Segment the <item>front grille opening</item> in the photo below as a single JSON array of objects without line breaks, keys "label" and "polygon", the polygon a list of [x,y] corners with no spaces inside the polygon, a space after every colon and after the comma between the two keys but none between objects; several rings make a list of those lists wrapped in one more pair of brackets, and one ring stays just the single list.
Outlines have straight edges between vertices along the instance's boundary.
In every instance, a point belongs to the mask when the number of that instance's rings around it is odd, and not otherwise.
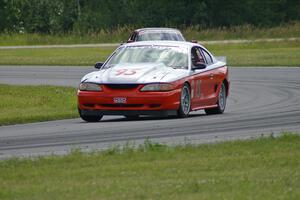
[{"label": "front grille opening", "polygon": [[161,106],[161,104],[150,104],[149,107],[152,108],[156,108]]},{"label": "front grille opening", "polygon": [[99,106],[108,107],[142,107],[145,105],[141,104],[102,104]]},{"label": "front grille opening", "polygon": [[82,104],[86,107],[95,107],[95,104]]},{"label": "front grille opening", "polygon": [[111,89],[134,89],[138,87],[140,85],[136,84],[105,84],[105,86]]}]

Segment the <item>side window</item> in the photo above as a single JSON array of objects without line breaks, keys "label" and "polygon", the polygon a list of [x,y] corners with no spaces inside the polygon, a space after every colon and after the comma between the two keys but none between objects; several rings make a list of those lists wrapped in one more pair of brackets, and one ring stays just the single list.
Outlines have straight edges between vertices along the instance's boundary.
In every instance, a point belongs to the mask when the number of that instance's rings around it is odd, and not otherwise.
[{"label": "side window", "polygon": [[202,49],[202,52],[205,58],[207,64],[210,65],[214,62],[213,61],[210,55],[209,54],[209,53]]},{"label": "side window", "polygon": [[131,36],[131,37],[127,40],[131,42],[135,41],[137,33],[135,32],[133,32]]},{"label": "side window", "polygon": [[191,54],[192,62],[193,64],[198,63],[205,63],[205,61],[200,49],[196,47],[193,47],[192,50]]}]

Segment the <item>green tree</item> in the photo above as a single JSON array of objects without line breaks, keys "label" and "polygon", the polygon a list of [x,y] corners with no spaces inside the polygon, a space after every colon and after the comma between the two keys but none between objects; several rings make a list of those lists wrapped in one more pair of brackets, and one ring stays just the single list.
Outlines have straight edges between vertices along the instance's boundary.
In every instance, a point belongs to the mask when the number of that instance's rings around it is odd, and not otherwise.
[{"label": "green tree", "polygon": [[193,25],[197,25],[214,27],[250,24],[258,26],[272,26],[287,22],[300,20],[300,0],[246,0],[242,1],[228,0],[121,0],[117,1],[107,0],[0,0],[0,32],[23,32],[32,33],[55,34],[74,32],[78,32],[83,34],[97,32],[104,29],[108,30],[129,25],[135,27],[164,26],[181,27]]}]

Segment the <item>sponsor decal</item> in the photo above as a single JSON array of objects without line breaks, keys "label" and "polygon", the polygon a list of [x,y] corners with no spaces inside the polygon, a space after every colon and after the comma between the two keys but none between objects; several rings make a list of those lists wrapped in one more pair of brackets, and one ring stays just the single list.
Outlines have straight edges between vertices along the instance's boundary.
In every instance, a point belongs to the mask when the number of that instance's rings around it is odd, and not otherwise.
[{"label": "sponsor decal", "polygon": [[197,80],[197,87],[196,91],[197,95],[196,95],[199,99],[201,95],[201,80]]}]

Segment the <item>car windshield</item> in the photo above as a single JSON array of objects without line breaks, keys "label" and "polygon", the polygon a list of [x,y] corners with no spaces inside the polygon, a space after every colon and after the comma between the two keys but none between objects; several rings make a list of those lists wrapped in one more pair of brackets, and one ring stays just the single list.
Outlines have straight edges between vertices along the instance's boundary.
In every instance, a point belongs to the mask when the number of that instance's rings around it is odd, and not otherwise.
[{"label": "car windshield", "polygon": [[180,36],[182,35],[175,33],[177,32],[162,32],[154,31],[152,32],[141,32],[137,37],[136,41],[142,41],[159,40],[163,40],[180,41],[184,41],[184,39]]},{"label": "car windshield", "polygon": [[104,68],[108,68],[118,64],[124,64],[131,63],[129,64],[144,63],[162,63],[168,67],[186,69],[188,68],[188,52],[187,48],[168,46],[162,46],[150,45],[148,46],[138,46],[122,47],[118,50],[114,54],[105,65]]}]

